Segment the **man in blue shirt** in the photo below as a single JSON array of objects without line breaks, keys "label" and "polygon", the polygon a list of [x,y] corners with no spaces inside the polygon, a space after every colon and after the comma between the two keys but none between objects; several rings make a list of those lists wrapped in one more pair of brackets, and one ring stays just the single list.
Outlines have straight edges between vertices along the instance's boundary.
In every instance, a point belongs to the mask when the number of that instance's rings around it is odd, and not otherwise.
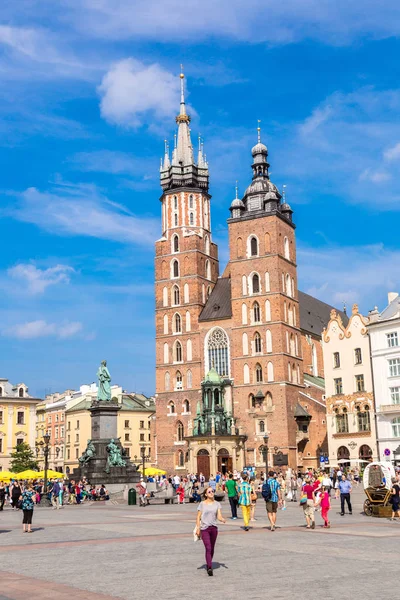
[{"label": "man in blue shirt", "polygon": [[352,488],[351,482],[346,479],[345,475],[342,475],[341,481],[339,483],[340,496],[341,504],[341,513],[342,517],[345,513],[345,500],[347,503],[348,509],[350,516],[352,513],[352,507],[350,499],[350,495]]},{"label": "man in blue shirt", "polygon": [[271,525],[271,532],[275,531],[276,527],[276,523],[278,504],[282,503],[281,502],[281,487],[276,478],[276,474],[272,470],[268,472],[269,477],[267,483],[270,489],[270,499],[266,503],[267,515]]}]

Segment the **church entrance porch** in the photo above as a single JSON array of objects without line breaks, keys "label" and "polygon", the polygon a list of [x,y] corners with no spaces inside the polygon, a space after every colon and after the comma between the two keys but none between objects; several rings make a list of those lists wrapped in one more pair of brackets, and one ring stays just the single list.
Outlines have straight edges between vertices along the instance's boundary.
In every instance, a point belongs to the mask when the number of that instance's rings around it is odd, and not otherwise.
[{"label": "church entrance porch", "polygon": [[233,463],[232,458],[229,454],[229,451],[225,448],[221,448],[218,452],[217,459],[218,471],[225,475],[233,470]]},{"label": "church entrance porch", "polygon": [[210,456],[208,451],[204,449],[200,449],[197,454],[197,473],[202,473],[205,477],[206,481],[208,481],[210,477],[211,472],[210,471]]}]

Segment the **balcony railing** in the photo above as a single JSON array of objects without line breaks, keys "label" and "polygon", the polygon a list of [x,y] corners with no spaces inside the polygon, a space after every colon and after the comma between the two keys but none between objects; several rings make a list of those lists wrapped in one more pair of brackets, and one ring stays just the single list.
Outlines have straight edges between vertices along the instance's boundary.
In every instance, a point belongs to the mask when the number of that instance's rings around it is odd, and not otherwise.
[{"label": "balcony railing", "polygon": [[382,405],[380,406],[380,410],[381,412],[394,413],[399,413],[400,411],[400,404],[391,404],[389,405]]}]

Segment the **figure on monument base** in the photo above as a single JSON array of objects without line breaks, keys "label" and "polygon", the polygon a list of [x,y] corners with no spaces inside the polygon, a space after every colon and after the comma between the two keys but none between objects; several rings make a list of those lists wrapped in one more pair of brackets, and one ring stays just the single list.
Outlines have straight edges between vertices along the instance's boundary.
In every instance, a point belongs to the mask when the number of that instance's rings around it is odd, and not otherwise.
[{"label": "figure on monument base", "polygon": [[110,473],[110,467],[114,466],[117,467],[126,467],[126,461],[122,457],[122,451],[121,447],[117,445],[112,438],[106,449],[108,455],[105,470],[106,473]]},{"label": "figure on monument base", "polygon": [[95,456],[96,452],[95,447],[91,439],[89,439],[85,450],[81,456],[78,460],[81,467],[88,464],[93,457]]}]

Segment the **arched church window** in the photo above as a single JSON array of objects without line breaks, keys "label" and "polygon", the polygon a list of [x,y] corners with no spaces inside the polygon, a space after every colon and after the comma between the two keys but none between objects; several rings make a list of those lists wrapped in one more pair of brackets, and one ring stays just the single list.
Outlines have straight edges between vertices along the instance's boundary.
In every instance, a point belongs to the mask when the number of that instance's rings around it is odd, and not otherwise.
[{"label": "arched church window", "polygon": [[168,343],[165,342],[164,345],[164,364],[167,364],[169,361],[169,348]]},{"label": "arched church window", "polygon": [[172,269],[172,276],[175,278],[179,277],[179,264],[178,260],[174,260],[173,262]]},{"label": "arched church window", "polygon": [[164,334],[168,334],[168,315],[164,315],[163,322],[164,322],[164,326],[163,330]]},{"label": "arched church window", "polygon": [[190,411],[190,404],[188,400],[185,400],[183,404],[183,412],[185,413],[189,413]]},{"label": "arched church window", "polygon": [[187,388],[190,389],[192,388],[192,374],[191,370],[188,370],[187,373]]},{"label": "arched church window", "polygon": [[285,237],[284,240],[284,256],[286,259],[290,259],[290,250],[289,241],[287,237]]},{"label": "arched church window", "polygon": [[249,408],[255,408],[256,404],[255,398],[254,394],[250,394],[249,397]]},{"label": "arched church window", "polygon": [[255,369],[255,379],[256,383],[261,383],[263,380],[263,374],[261,365],[258,363],[257,362]]},{"label": "arched church window", "polygon": [[205,270],[206,278],[210,280],[211,278],[211,265],[209,260],[207,260],[205,264]]},{"label": "arched church window", "polygon": [[190,212],[189,217],[189,224],[193,226],[194,224],[194,216],[193,212]]},{"label": "arched church window", "polygon": [[178,340],[175,345],[175,361],[178,362],[182,362],[182,346],[180,342]]},{"label": "arched church window", "polygon": [[274,381],[274,371],[273,364],[272,362],[268,362],[267,369],[267,373],[268,381],[270,382]]},{"label": "arched church window", "polygon": [[265,291],[268,292],[270,291],[270,279],[269,272],[265,272]]},{"label": "arched church window", "polygon": [[24,397],[24,390],[21,386],[21,388],[19,388],[19,397]]},{"label": "arched church window", "polygon": [[169,288],[165,287],[163,289],[163,305],[164,307],[168,306],[168,289]]},{"label": "arched church window", "polygon": [[248,355],[248,337],[247,333],[243,333],[242,336],[242,347],[243,355]]},{"label": "arched church window", "polygon": [[255,353],[261,353],[262,351],[261,335],[257,332],[254,335],[254,349]]},{"label": "arched church window", "polygon": [[210,370],[213,366],[220,376],[229,376],[229,343],[227,334],[222,328],[216,327],[209,332],[206,340],[208,361],[207,370]]},{"label": "arched church window", "polygon": [[270,253],[271,249],[270,233],[265,233],[265,254]]},{"label": "arched church window", "polygon": [[208,256],[210,253],[210,241],[208,236],[206,234],[205,239],[205,252]]},{"label": "arched church window", "polygon": [[176,195],[174,197],[174,209],[177,210],[178,208],[178,199]]},{"label": "arched church window", "polygon": [[182,331],[181,320],[179,313],[176,313],[174,317],[175,333],[179,333]]},{"label": "arched church window", "polygon": [[266,332],[266,352],[268,353],[272,352],[272,335],[270,330],[268,329]]},{"label": "arched church window", "polygon": [[182,440],[183,442],[184,434],[184,427],[182,423],[182,422],[179,421],[177,425],[177,441],[181,442]]},{"label": "arched church window", "polygon": [[192,209],[193,209],[193,196],[191,193],[189,196],[189,208]]},{"label": "arched church window", "polygon": [[178,451],[177,463],[178,467],[184,467],[184,455],[183,451]]},{"label": "arched church window", "polygon": [[254,323],[260,323],[261,321],[261,319],[260,306],[258,302],[254,302],[253,307],[253,319]]},{"label": "arched church window", "polygon": [[169,414],[175,414],[175,406],[174,402],[170,402],[168,406]]},{"label": "arched church window", "polygon": [[288,296],[292,296],[291,281],[290,275],[288,274],[286,274],[286,293]]},{"label": "arched church window", "polygon": [[169,391],[170,389],[170,373],[168,372],[165,373],[164,383],[165,391]]},{"label": "arched church window", "polygon": [[258,242],[257,238],[253,236],[250,240],[250,255],[253,256],[257,256],[258,254]]},{"label": "arched church window", "polygon": [[256,272],[252,277],[252,292],[253,294],[260,293],[260,279],[258,274]]},{"label": "arched church window", "polygon": [[259,424],[259,431],[260,433],[264,433],[265,431],[265,423],[264,421],[260,421]]},{"label": "arched church window", "polygon": [[186,332],[191,331],[191,316],[189,311],[187,311],[186,314]]},{"label": "arched church window", "polygon": [[173,304],[175,305],[179,305],[180,303],[180,293],[179,288],[176,284],[173,288]]},{"label": "arched church window", "polygon": [[183,387],[183,380],[182,375],[180,371],[177,371],[176,374],[176,388],[177,390],[181,390]]},{"label": "arched church window", "polygon": [[179,252],[179,239],[178,235],[174,235],[173,238],[173,252]]},{"label": "arched church window", "polygon": [[176,213],[174,213],[174,226],[177,227],[178,225],[178,214]]}]

